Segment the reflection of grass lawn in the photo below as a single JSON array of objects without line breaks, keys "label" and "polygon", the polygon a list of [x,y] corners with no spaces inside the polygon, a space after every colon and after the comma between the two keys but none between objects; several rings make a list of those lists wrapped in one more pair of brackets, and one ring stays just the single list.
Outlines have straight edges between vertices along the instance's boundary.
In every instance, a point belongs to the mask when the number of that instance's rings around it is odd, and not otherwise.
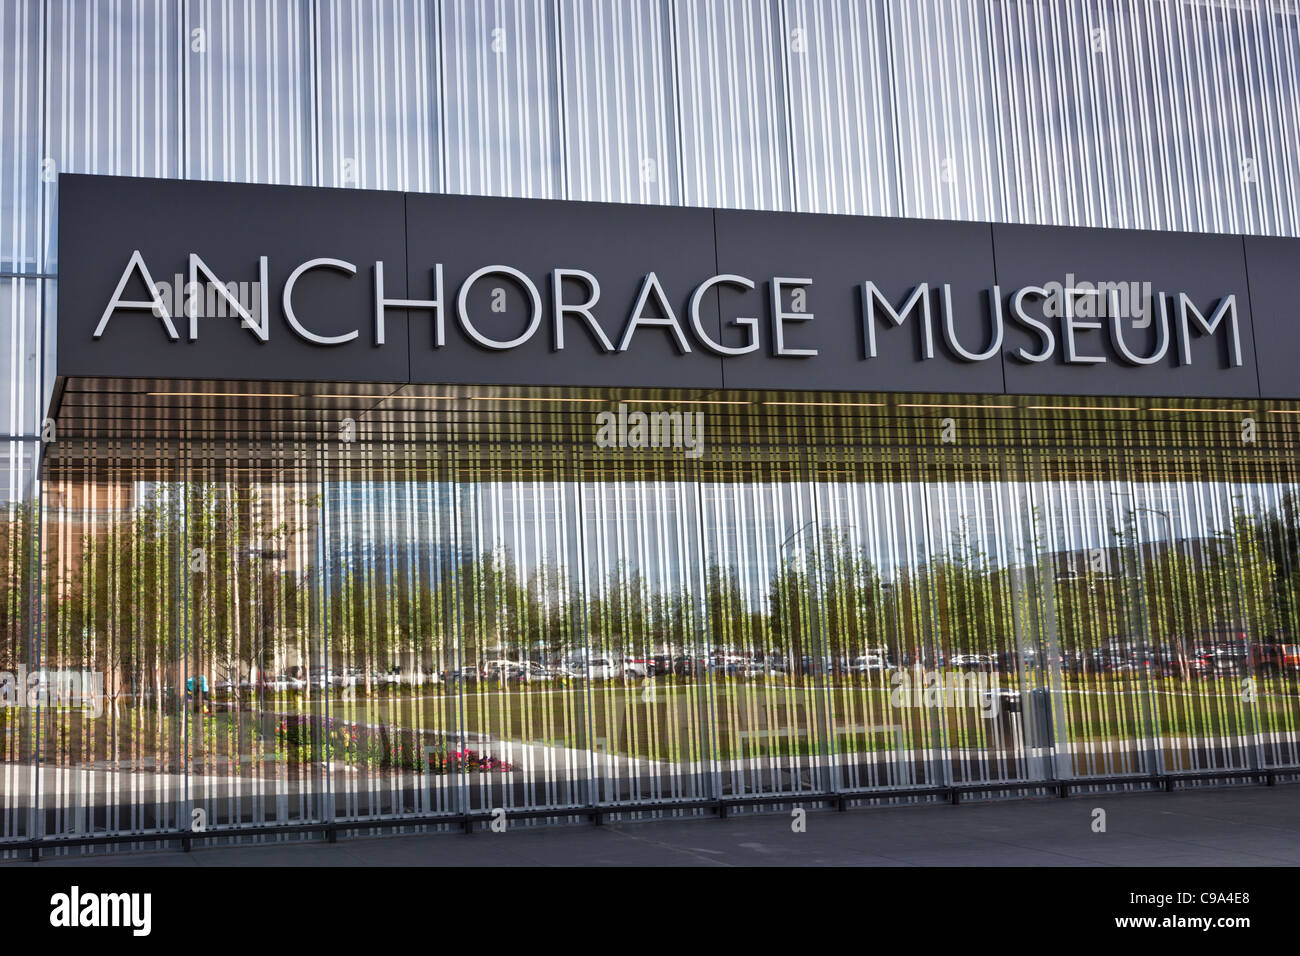
[{"label": "reflection of grass lawn", "polygon": [[[982,718],[975,708],[926,709],[916,688],[917,707],[893,707],[888,680],[827,682],[792,686],[784,680],[718,680],[712,685],[713,713],[705,707],[705,687],[677,679],[649,682],[468,688],[463,699],[441,687],[385,691],[347,701],[331,699],[327,709],[333,719],[455,735],[460,730],[515,743],[588,749],[671,762],[700,761],[702,739],[723,759],[808,755],[820,751],[823,733],[809,734],[807,728],[833,726],[837,752],[873,754],[938,747],[985,749],[999,722]],[[276,741],[262,739],[263,718],[254,710],[219,710],[199,721],[191,714],[123,710],[94,720],[73,713],[48,716],[64,747],[103,756],[115,751],[123,761],[152,758],[174,748],[188,730],[191,754],[273,754]],[[1159,678],[1151,686],[1162,734],[1171,738],[1232,736],[1251,732],[1250,713],[1235,681],[1183,681]],[[1139,739],[1145,685],[1139,681],[1097,675],[1067,681],[1064,698],[1068,739],[1079,744]],[[1258,689],[1258,713],[1265,732],[1286,732],[1300,727],[1300,700],[1292,683],[1262,681]],[[269,712],[323,714],[327,706],[320,697],[291,694],[260,703]],[[0,728],[12,729],[17,712],[0,710]]]},{"label": "reflection of grass lawn", "polygon": [[[604,750],[625,755],[672,761],[699,760],[699,741],[708,729],[721,758],[809,754],[819,745],[822,736],[810,737],[805,730],[812,724],[825,726],[828,709],[839,752],[876,753],[897,749],[899,732],[905,749],[936,747],[986,748],[998,722],[984,719],[972,707],[943,710],[947,726],[941,729],[934,710],[890,706],[888,685],[836,685],[806,687],[740,682],[714,685],[716,727],[710,728],[698,688],[685,684],[658,685],[647,695],[644,686],[600,685],[590,688],[524,688],[478,691],[465,699],[465,730],[502,740]],[[1069,739],[1078,743],[1131,739],[1137,730],[1141,691],[1136,687],[1071,684],[1066,693]],[[1213,685],[1192,685],[1180,691],[1187,696],[1157,696],[1163,733],[1169,736],[1223,736],[1242,732],[1241,702],[1229,690]],[[1296,698],[1260,698],[1259,711],[1266,730],[1287,730],[1299,723]],[[589,693],[592,712],[589,728],[584,707]],[[1101,692],[1102,696],[1090,699],[1088,691]]]},{"label": "reflection of grass lawn", "polygon": [[[821,735],[811,739],[805,730],[812,723],[825,727],[828,706],[838,752],[881,753],[898,748],[911,749],[937,746],[986,749],[999,722],[982,718],[974,707],[943,710],[947,726],[942,728],[934,710],[891,707],[888,686],[834,686],[818,688],[751,685],[715,686],[717,754],[723,759],[809,754],[819,745]],[[602,749],[627,755],[674,761],[699,759],[700,728],[708,723],[697,688],[680,686],[658,687],[649,702],[641,690],[603,687],[592,691],[591,739]],[[551,692],[526,691],[484,692],[466,701],[466,730],[516,741],[553,743],[576,748],[587,747],[588,733],[583,712],[557,705]],[[1166,737],[1229,737],[1249,730],[1244,702],[1226,686],[1176,684],[1155,689],[1175,692],[1155,697],[1161,732]],[[1068,739],[1077,743],[1128,740],[1139,734],[1142,691],[1138,686],[1070,685],[1066,694]],[[1286,731],[1300,726],[1300,699],[1260,696],[1258,710],[1265,731]],[[1103,696],[1093,697],[1079,691],[1099,691]]]}]

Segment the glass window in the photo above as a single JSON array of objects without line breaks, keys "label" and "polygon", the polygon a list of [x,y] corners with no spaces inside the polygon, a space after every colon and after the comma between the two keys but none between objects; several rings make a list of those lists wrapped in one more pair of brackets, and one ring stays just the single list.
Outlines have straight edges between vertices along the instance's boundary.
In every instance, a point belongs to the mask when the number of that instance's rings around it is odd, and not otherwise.
[{"label": "glass window", "polygon": [[792,197],[779,9],[774,2],[684,0],[676,5],[676,33],[681,103],[684,200],[687,205],[761,209],[790,209]]},{"label": "glass window", "polygon": [[435,7],[415,0],[393,0],[361,6],[340,0],[332,0],[320,6],[321,94],[320,185],[429,192],[440,190],[443,181],[439,84],[440,68]]},{"label": "glass window", "polygon": [[674,204],[680,201],[676,104],[669,0],[648,3],[637,0],[567,0],[559,7],[563,58],[565,148],[568,162],[568,199]]},{"label": "glass window", "polygon": [[309,5],[299,0],[216,2],[212,0],[187,0],[185,7],[185,138],[186,174],[189,178],[245,182],[269,182],[296,185],[312,183],[311,35]]},{"label": "glass window", "polygon": [[443,93],[446,115],[446,187],[449,192],[537,198],[559,198],[562,194],[562,175],[556,33],[552,4],[544,0],[483,4],[462,0],[447,0],[441,8],[445,56]]}]

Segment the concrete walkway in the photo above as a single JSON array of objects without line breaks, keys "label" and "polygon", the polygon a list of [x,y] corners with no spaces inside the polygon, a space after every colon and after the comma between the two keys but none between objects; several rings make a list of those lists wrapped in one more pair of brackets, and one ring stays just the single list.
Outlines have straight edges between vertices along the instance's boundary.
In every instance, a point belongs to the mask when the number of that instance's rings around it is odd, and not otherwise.
[{"label": "concrete walkway", "polygon": [[[108,854],[90,858],[49,857],[37,864],[14,862],[3,866],[315,866],[622,866],[841,866],[1231,866],[1300,865],[1300,786],[1267,787],[1114,795],[845,811],[809,811],[804,833],[793,833],[788,813],[616,824],[527,826],[514,823],[507,833],[400,835],[376,838],[204,849],[186,853],[177,850]],[[1092,832],[1094,808],[1106,810],[1106,833]]]}]

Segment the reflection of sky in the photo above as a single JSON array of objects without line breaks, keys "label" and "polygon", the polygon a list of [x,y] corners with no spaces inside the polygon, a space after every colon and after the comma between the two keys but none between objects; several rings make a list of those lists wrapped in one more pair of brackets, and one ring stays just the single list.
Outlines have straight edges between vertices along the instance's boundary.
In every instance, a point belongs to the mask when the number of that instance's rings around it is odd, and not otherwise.
[{"label": "reflection of sky", "polygon": [[[1244,15],[1225,3],[1172,4],[1153,15],[1146,5],[898,4],[828,4],[799,0],[776,8],[743,0],[571,3],[400,0],[365,6],[281,2],[261,4],[179,5],[62,3],[0,6],[0,66],[7,81],[0,102],[0,222],[0,262],[32,269],[41,161],[47,152],[60,171],[301,182],[317,168],[321,185],[779,208],[834,212],[1283,233],[1295,226],[1269,199],[1287,195],[1295,148],[1294,99],[1294,12],[1276,3]],[[1230,188],[1243,157],[1259,161],[1255,188]],[[191,52],[184,28],[205,30],[205,52]],[[1104,31],[1104,56],[1090,51],[1093,29]],[[343,160],[355,163],[356,180],[343,182]],[[953,163],[954,182],[939,176],[945,159]],[[41,71],[42,30],[50,63]]]}]

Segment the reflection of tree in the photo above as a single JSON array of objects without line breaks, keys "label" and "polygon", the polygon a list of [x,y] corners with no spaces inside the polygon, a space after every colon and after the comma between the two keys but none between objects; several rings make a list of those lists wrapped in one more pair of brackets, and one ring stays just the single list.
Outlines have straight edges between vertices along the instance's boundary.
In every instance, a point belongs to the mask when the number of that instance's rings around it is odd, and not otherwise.
[{"label": "reflection of tree", "polygon": [[588,600],[589,610],[590,643],[593,647],[617,653],[631,650],[638,646],[644,646],[650,610],[651,591],[642,573],[620,560],[609,571],[604,581],[597,583],[595,591]]},{"label": "reflection of tree", "polygon": [[1056,577],[1054,588],[1058,635],[1064,647],[1076,651],[1089,652],[1100,648],[1108,637],[1124,630],[1126,599],[1122,578],[1110,572],[1088,568],[1072,577]]},{"label": "reflection of tree", "polygon": [[159,705],[166,669],[182,655],[178,596],[180,547],[177,533],[180,502],[164,487],[159,487],[128,510],[109,513],[89,527],[72,516],[63,531],[81,539],[56,556],[63,559],[52,567],[47,614],[45,661],[54,666],[81,666],[105,671],[106,691],[111,695],[123,690],[152,694]]},{"label": "reflection of tree", "polygon": [[830,654],[836,658],[849,656],[855,648],[886,646],[888,633],[884,612],[882,580],[878,570],[861,546],[855,546],[847,532],[830,531],[823,535],[820,564],[822,581],[822,604]]},{"label": "reflection of tree", "polygon": [[923,571],[935,597],[939,632],[949,646],[962,653],[991,653],[1011,645],[1012,629],[1008,605],[1009,581],[1005,570],[997,568],[989,556],[972,537],[964,523],[954,535],[947,549],[935,557]]},{"label": "reflection of tree", "polygon": [[1229,527],[1217,533],[1197,555],[1181,552],[1173,540],[1145,545],[1139,544],[1135,521],[1116,534],[1122,545],[1126,543],[1131,559],[1127,575],[1139,575],[1135,581],[1113,580],[1110,601],[1117,611],[1112,617],[1128,626],[1111,629],[1113,635],[1127,639],[1145,637],[1155,644],[1169,645],[1184,656],[1197,645],[1214,639],[1216,630],[1244,628],[1250,640],[1270,640],[1278,628],[1279,608],[1292,602],[1293,596],[1280,594],[1290,587],[1279,587],[1279,567],[1266,545],[1268,528],[1278,520],[1274,514],[1250,516],[1239,508],[1233,510]]},{"label": "reflection of tree", "polygon": [[573,588],[566,570],[560,564],[542,564],[522,578],[511,555],[502,548],[496,548],[459,562],[449,583],[459,592],[462,626],[461,633],[463,664],[469,665],[481,659],[490,651],[501,651],[516,659],[527,658],[538,648],[554,653],[566,650],[572,643]]},{"label": "reflection of tree", "polygon": [[198,482],[185,486],[160,484],[125,509],[105,511],[90,524],[70,517],[61,531],[79,538],[75,550],[53,548],[49,573],[46,660],[56,666],[79,666],[103,671],[110,696],[118,690],[153,694],[157,701],[169,681],[176,690],[186,676],[207,674],[214,678],[238,675],[241,664],[271,666],[282,635],[298,628],[303,618],[305,595],[298,578],[270,557],[281,555],[295,532],[290,522],[267,523],[259,490]]},{"label": "reflection of tree", "polygon": [[1278,629],[1278,599],[1276,593],[1279,575],[1277,566],[1265,545],[1263,531],[1269,520],[1269,515],[1257,519],[1238,509],[1234,509],[1230,527],[1217,536],[1219,545],[1213,552],[1207,568],[1212,606],[1219,608],[1223,623],[1242,626],[1249,638],[1257,641],[1271,639]]},{"label": "reflection of tree", "polygon": [[1273,607],[1276,621],[1294,626],[1300,614],[1300,603],[1296,600],[1300,592],[1300,493],[1291,490],[1283,495],[1277,507],[1265,512],[1257,522],[1260,544],[1266,553],[1272,569],[1273,579]]},{"label": "reflection of tree", "polygon": [[[301,637],[307,617],[308,589],[302,587],[299,575],[285,564],[299,529],[287,516],[295,513],[298,502],[292,495],[274,503],[266,490],[253,486],[194,482],[185,487],[185,550],[179,557],[188,574],[190,626],[194,636],[188,670],[192,675],[219,670],[232,679],[255,668],[273,671],[287,648],[285,641],[290,635]],[[191,560],[196,548],[201,550],[204,563],[194,567]],[[302,503],[314,508],[315,500]]]},{"label": "reflection of tree", "polygon": [[743,646],[748,623],[738,569],[734,566],[724,566],[711,559],[705,570],[705,623],[710,640],[716,647]]},{"label": "reflection of tree", "polygon": [[774,647],[787,655],[797,674],[803,657],[816,650],[820,637],[815,631],[819,617],[820,596],[813,584],[814,580],[803,560],[788,560],[783,562],[773,575],[769,587],[769,602],[770,630]]},{"label": "reflection of tree", "polygon": [[34,546],[36,527],[34,507],[24,504],[7,504],[0,511],[0,669],[12,672],[27,651],[26,644],[31,631],[30,582],[35,581],[36,559]]},{"label": "reflection of tree", "polygon": [[[699,588],[654,578],[627,559],[588,577],[590,590],[583,596],[575,571],[556,559],[524,567],[502,546],[453,559],[434,548],[369,546],[324,554],[324,611],[333,663],[384,669],[407,650],[446,666],[457,633],[468,666],[499,650],[513,657],[564,654],[585,643],[618,654],[694,651],[702,633],[718,648],[782,652],[796,667],[805,654],[842,659],[887,644],[898,656],[939,641],[954,651],[990,653],[1013,646],[1012,600],[1018,600],[1010,571],[992,558],[982,538],[963,525],[927,562],[891,569],[888,582],[849,529],[820,527],[810,552],[781,556],[761,595],[748,595],[737,566],[709,560]],[[280,667],[289,642],[303,635],[314,612],[310,568],[294,568],[293,555],[316,544],[301,537],[320,501],[235,483],[159,484],[115,510],[105,504],[131,487],[107,486],[88,492],[95,505],[52,521],[48,586],[45,591],[46,663],[104,670],[109,687],[158,692],[177,679],[188,652],[188,673],[237,678],[253,667]],[[1145,628],[1154,644],[1192,644],[1222,625],[1241,625],[1253,640],[1267,640],[1296,619],[1300,564],[1300,497],[1291,492],[1274,509],[1252,516],[1239,508],[1213,542],[1185,554],[1169,543],[1138,543],[1136,522],[1114,533],[1133,559],[1063,577],[1050,556],[1026,574],[1051,575],[1052,608],[1061,645],[1086,653]],[[31,508],[12,506],[0,517],[0,619],[10,665],[29,634],[34,522]],[[187,568],[192,549],[203,549],[206,570]]]},{"label": "reflection of tree", "polygon": [[828,657],[835,662],[852,656],[858,648],[886,646],[889,632],[885,616],[883,583],[879,571],[860,545],[855,545],[847,531],[828,527],[822,531],[813,554],[785,559],[771,577],[768,594],[768,610],[774,647],[787,655],[797,670],[804,656]]}]

